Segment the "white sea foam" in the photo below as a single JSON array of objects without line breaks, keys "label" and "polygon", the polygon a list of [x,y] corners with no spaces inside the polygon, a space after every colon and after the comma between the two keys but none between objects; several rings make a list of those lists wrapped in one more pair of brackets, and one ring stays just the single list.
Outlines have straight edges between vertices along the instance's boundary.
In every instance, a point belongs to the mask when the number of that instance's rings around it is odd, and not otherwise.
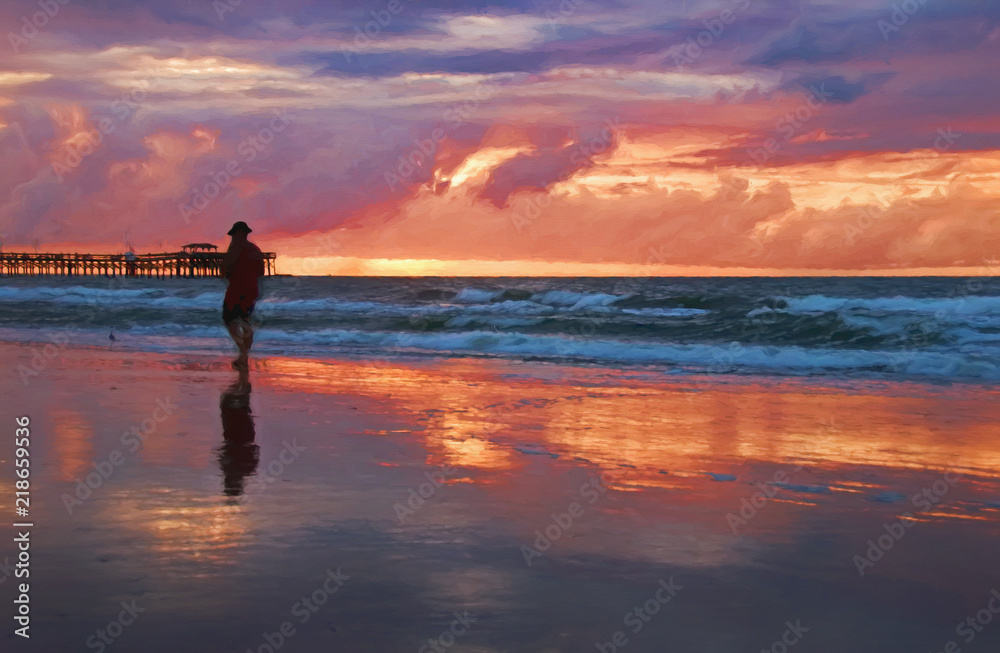
[{"label": "white sea foam", "polygon": [[[409,352],[438,355],[482,355],[532,358],[605,364],[678,366],[691,371],[784,373],[789,374],[821,374],[827,372],[868,372],[937,377],[1000,380],[1000,370],[995,359],[949,351],[904,351],[898,352],[767,346],[738,347],[704,344],[679,345],[616,339],[584,339],[551,335],[533,335],[482,330],[461,332],[413,333],[328,329],[301,332],[260,329],[255,346],[261,351],[288,353],[318,354],[351,351]],[[154,326],[137,326],[118,334],[120,343],[141,348],[161,337],[184,337],[189,344],[201,338],[212,340],[226,337],[223,326],[192,328],[176,324],[162,324]],[[38,336],[38,332],[24,331],[24,336]],[[27,339],[11,337],[0,332],[1,339]]]}]

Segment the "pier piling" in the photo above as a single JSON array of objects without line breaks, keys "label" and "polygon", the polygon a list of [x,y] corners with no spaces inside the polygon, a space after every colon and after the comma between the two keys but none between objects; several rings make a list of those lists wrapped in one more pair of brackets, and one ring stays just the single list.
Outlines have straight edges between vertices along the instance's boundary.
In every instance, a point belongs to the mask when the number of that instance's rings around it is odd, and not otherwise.
[{"label": "pier piling", "polygon": [[[222,277],[223,254],[205,251],[183,251],[175,253],[147,254],[76,254],[4,252],[0,254],[0,276],[111,276],[167,278]],[[265,275],[275,275],[275,253],[267,252],[265,256]]]}]

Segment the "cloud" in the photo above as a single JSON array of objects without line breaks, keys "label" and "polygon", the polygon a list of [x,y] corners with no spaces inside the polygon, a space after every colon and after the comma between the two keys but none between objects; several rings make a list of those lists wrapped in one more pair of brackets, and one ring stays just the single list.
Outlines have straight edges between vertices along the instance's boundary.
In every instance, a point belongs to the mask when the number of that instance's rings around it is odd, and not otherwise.
[{"label": "cloud", "polygon": [[850,103],[881,85],[893,76],[892,72],[862,76],[857,82],[850,82],[843,76],[836,75],[832,76],[804,76],[788,84],[785,88],[792,88],[796,86],[808,89],[822,89],[828,101],[835,103]]},{"label": "cloud", "polygon": [[[382,7],[292,0],[279,6],[244,3],[220,19],[210,4],[159,1],[96,6],[70,3],[26,49],[0,65],[0,228],[5,241],[117,242],[127,229],[139,246],[169,237],[213,241],[238,214],[255,223],[255,233],[307,250],[300,234],[330,234],[355,256],[610,261],[805,266],[949,265],[976,260],[992,244],[995,151],[1000,150],[1000,121],[996,117],[1000,9],[983,2],[930,3],[887,41],[875,23],[892,10],[878,0],[805,0],[789,13],[786,3],[762,0],[741,10],[694,62],[679,68],[670,55],[726,8],[708,0],[674,3],[625,0],[565,5],[525,0],[499,8],[486,2],[409,2],[374,34],[358,37]],[[208,206],[186,221],[178,207],[235,159],[242,169]],[[60,181],[51,165],[85,142],[105,118],[115,128]],[[247,161],[240,149],[267,125],[276,112],[288,112],[290,126]],[[848,244],[843,233],[868,206],[880,217]],[[807,114],[800,110],[809,87],[825,88],[829,100]],[[746,153],[774,138],[778,151],[758,165]],[[35,4],[16,1],[0,9],[13,25]],[[417,156],[434,133],[433,154]]]}]

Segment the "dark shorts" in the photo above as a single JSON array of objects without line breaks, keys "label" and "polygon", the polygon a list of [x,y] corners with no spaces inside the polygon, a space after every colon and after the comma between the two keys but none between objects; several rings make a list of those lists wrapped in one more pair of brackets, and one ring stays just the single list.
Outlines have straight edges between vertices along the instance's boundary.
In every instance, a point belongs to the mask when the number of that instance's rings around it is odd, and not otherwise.
[{"label": "dark shorts", "polygon": [[252,305],[248,308],[240,305],[229,306],[224,304],[222,314],[223,322],[228,326],[235,320],[240,319],[249,322],[253,309]]}]

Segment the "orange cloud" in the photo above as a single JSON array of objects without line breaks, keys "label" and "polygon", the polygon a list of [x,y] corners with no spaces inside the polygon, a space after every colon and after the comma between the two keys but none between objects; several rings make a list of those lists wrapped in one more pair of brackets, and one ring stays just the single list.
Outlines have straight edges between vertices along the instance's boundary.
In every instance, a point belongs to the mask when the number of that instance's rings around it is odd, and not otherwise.
[{"label": "orange cloud", "polygon": [[515,157],[534,153],[531,145],[497,145],[524,142],[523,133],[511,128],[493,132],[477,147],[435,170],[435,182],[451,181],[446,189],[424,184],[397,203],[386,203],[353,219],[349,226],[326,233],[327,251],[308,250],[307,239],[290,238],[279,242],[291,255],[424,260],[470,259],[555,261],[670,266],[730,266],[813,269],[869,269],[980,264],[1000,251],[1000,218],[995,208],[1000,192],[1000,152],[952,153],[925,151],[849,155],[839,160],[770,168],[741,167],[712,171],[697,153],[726,143],[731,137],[714,131],[636,137],[623,132],[614,148],[542,191],[515,188],[502,206],[483,198],[497,171]]}]

